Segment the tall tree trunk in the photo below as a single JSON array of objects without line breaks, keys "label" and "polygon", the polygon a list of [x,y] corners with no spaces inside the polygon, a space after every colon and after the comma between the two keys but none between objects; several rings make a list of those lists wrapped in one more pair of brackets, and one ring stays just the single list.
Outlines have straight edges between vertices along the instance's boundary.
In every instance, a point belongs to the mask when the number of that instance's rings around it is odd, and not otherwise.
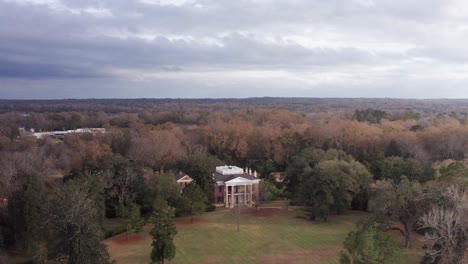
[{"label": "tall tree trunk", "polygon": [[405,236],[404,234],[405,240],[405,247],[407,248],[411,248],[411,230],[409,226],[407,225],[405,225]]}]

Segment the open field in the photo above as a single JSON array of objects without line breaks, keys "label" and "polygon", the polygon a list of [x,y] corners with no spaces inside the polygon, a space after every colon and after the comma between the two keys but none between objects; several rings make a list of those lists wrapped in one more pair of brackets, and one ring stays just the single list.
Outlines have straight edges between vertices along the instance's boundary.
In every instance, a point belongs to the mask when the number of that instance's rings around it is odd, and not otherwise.
[{"label": "open field", "polygon": [[[351,212],[346,215],[331,217],[329,223],[315,222],[299,218],[304,213],[299,210],[288,210],[269,208],[261,208],[257,211],[253,209],[245,209],[241,215],[240,232],[237,231],[237,225],[232,211],[223,209],[198,217],[193,225],[188,218],[177,218],[178,234],[175,241],[177,249],[176,258],[170,263],[305,263],[338,263],[338,255],[341,250],[341,245],[348,232],[355,228],[354,223],[365,213],[359,212]],[[119,235],[105,241],[108,246],[111,257],[119,263],[148,263],[151,249],[151,238],[148,234],[151,227],[147,226],[144,232],[138,235],[130,236],[127,241],[125,234]],[[413,249],[404,253],[402,263],[417,263],[422,255],[422,249]],[[415,248],[420,248],[421,242],[415,241]]]}]

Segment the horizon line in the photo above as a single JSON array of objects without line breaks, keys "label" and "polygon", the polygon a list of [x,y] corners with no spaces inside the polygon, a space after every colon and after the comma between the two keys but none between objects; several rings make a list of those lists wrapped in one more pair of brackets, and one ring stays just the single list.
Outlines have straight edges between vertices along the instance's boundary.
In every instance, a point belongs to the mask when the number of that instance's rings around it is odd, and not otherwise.
[{"label": "horizon line", "polygon": [[78,98],[43,98],[39,99],[25,98],[0,98],[0,101],[71,101],[100,100],[238,100],[261,99],[348,99],[391,100],[421,100],[419,101],[428,100],[468,100],[468,98],[450,98],[446,97],[434,98],[426,98],[404,97],[298,97],[264,96],[257,96],[255,97],[160,97],[162,98],[154,97],[100,97]]}]

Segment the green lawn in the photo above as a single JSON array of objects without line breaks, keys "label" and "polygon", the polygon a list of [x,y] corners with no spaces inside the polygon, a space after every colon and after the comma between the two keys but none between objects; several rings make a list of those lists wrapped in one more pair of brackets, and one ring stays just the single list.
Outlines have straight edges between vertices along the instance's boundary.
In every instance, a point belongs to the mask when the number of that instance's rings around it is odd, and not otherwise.
[{"label": "green lawn", "polygon": [[[241,213],[240,231],[238,233],[236,222],[232,211],[223,209],[198,217],[193,225],[187,218],[177,219],[178,234],[175,241],[177,249],[176,257],[171,263],[295,263],[338,263],[338,255],[341,249],[341,245],[348,232],[355,228],[354,223],[365,213],[357,212],[351,212],[346,215],[331,217],[328,223],[314,222],[296,217],[303,215],[303,211],[259,208],[257,213],[254,208]],[[112,258],[119,263],[148,263],[151,249],[151,237],[147,234],[151,227],[147,227],[143,233],[126,239],[124,234],[115,237],[106,241]],[[403,263],[416,263],[422,253],[421,249],[405,252]]]}]

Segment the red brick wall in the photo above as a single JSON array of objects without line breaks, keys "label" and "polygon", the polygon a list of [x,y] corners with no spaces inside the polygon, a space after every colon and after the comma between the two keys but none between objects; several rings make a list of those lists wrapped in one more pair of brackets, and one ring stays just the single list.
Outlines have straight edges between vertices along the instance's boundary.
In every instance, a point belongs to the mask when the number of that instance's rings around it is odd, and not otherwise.
[{"label": "red brick wall", "polygon": [[[214,193],[214,203],[217,204],[218,202],[218,197],[224,197],[225,189],[226,186],[219,186],[215,184],[214,187],[215,188]],[[219,187],[221,187],[221,192],[219,192]]]},{"label": "red brick wall", "polygon": [[182,191],[189,183],[190,185],[190,182],[177,182],[177,183],[179,186]]}]

